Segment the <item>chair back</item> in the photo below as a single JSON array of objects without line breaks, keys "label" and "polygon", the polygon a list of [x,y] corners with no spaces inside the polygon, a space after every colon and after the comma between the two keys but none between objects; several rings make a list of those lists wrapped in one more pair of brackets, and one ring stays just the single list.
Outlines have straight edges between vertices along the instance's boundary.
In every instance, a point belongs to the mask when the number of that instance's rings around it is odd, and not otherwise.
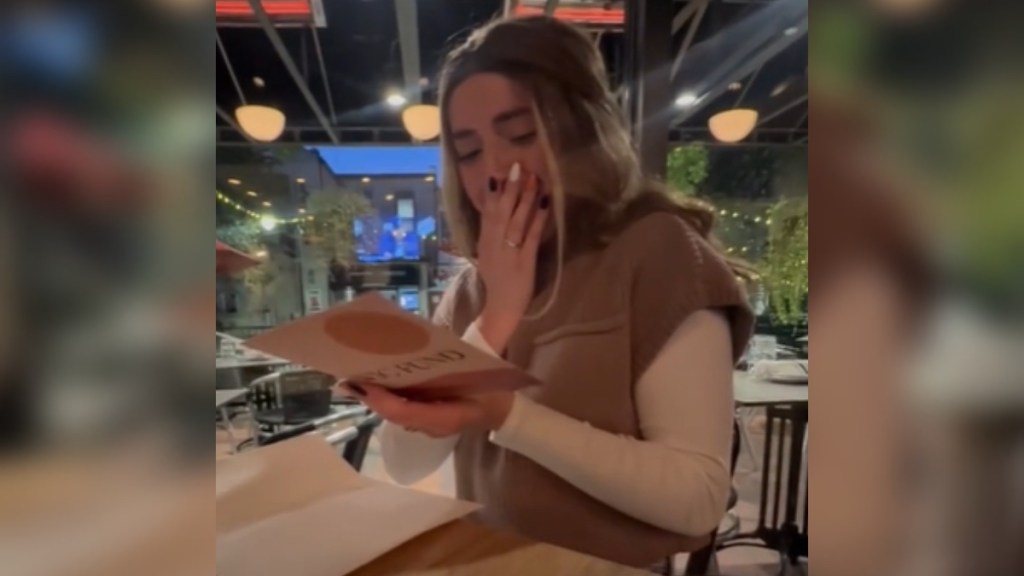
[{"label": "chair back", "polygon": [[307,370],[280,372],[279,379],[284,417],[287,422],[302,422],[319,418],[328,415],[331,410],[331,387],[336,379],[320,372]]},{"label": "chair back", "polygon": [[281,406],[277,392],[277,385],[280,374],[276,373],[272,373],[258,378],[252,381],[248,386],[249,391],[247,398],[251,413],[266,411],[275,409]]},{"label": "chair back", "polygon": [[371,414],[359,422],[354,426],[357,431],[356,437],[346,443],[342,452],[343,457],[355,470],[360,471],[366,456],[369,442],[375,429],[381,424],[382,420],[380,416],[376,414]]}]

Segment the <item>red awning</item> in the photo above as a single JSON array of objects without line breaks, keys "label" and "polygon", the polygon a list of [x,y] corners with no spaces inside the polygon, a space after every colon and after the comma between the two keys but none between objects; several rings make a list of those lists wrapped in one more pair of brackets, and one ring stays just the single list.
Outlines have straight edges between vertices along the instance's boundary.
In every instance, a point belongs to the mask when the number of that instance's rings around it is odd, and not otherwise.
[{"label": "red awning", "polygon": [[220,241],[216,241],[216,273],[219,275],[230,275],[235,274],[253,266],[260,264],[260,260],[243,252],[239,251]]}]

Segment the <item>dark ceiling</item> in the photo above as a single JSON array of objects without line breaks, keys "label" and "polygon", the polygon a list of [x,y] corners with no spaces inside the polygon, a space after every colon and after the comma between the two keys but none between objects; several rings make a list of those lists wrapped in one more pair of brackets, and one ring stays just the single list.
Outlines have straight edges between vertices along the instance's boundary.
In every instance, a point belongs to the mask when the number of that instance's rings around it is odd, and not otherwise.
[{"label": "dark ceiling", "polygon": [[[807,49],[806,18],[807,0],[710,0],[703,13],[674,82],[675,95],[691,93],[701,97],[695,105],[679,107],[672,111],[673,140],[711,140],[706,128],[709,115],[741,104],[758,109],[763,120],[751,141],[777,143],[806,140]],[[316,29],[330,94],[329,100],[311,27],[276,28],[317,101],[343,142],[407,142],[397,112],[384,103],[385,94],[394,89],[410,89],[403,85],[402,51],[394,0],[322,0],[328,27]],[[219,27],[218,33],[243,92],[250,103],[271,103],[285,111],[289,128],[304,128],[284,134],[282,142],[328,143],[327,135],[261,27]],[[503,0],[432,0],[417,3],[420,76],[433,84],[444,54],[474,27],[501,13]],[[625,35],[620,31],[605,31],[599,40],[613,83],[621,80]],[[217,54],[217,106],[227,117],[241,103],[223,58]],[[219,142],[244,142],[245,138],[217,116]],[[673,36],[673,54],[679,51],[695,18],[691,17]],[[692,1],[673,1],[674,11],[686,10]],[[266,83],[262,89],[253,82],[257,76]],[[433,97],[428,89],[425,99]]]}]

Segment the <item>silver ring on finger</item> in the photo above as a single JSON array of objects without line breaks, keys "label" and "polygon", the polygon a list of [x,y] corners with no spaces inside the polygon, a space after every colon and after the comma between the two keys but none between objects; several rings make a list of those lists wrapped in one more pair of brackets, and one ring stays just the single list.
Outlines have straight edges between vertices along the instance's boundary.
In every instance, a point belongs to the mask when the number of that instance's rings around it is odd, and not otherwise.
[{"label": "silver ring on finger", "polygon": [[504,241],[505,245],[509,247],[509,248],[518,249],[522,247],[522,244],[518,242],[513,241],[507,238]]}]

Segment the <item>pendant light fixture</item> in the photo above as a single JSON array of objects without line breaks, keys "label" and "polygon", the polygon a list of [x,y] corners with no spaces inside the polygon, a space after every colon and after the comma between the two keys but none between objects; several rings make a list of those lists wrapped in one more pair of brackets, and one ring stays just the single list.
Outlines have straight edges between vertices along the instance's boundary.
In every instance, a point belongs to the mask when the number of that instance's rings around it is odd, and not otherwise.
[{"label": "pendant light fixture", "polygon": [[235,110],[235,117],[241,129],[249,136],[255,140],[263,142],[271,142],[279,138],[285,129],[286,119],[284,113],[278,109],[268,106],[244,104]]},{"label": "pendant light fixture", "polygon": [[736,108],[715,114],[709,119],[708,124],[711,133],[718,141],[729,143],[739,142],[749,136],[757,125],[758,113],[755,109],[743,108]]},{"label": "pendant light fixture", "polygon": [[[252,104],[246,99],[218,33],[216,37],[217,46],[219,51],[238,94],[241,103],[235,110],[234,116],[241,131],[251,139],[261,142],[272,142],[280,137],[286,127],[286,118],[284,113],[277,107],[267,104]],[[267,85],[261,77],[254,77],[253,82],[257,89],[262,90]]]},{"label": "pendant light fixture", "polygon": [[415,139],[419,141],[426,141],[434,139],[440,134],[441,126],[440,111],[436,105],[422,104],[415,104],[404,109],[401,116],[403,125],[408,133]]}]

